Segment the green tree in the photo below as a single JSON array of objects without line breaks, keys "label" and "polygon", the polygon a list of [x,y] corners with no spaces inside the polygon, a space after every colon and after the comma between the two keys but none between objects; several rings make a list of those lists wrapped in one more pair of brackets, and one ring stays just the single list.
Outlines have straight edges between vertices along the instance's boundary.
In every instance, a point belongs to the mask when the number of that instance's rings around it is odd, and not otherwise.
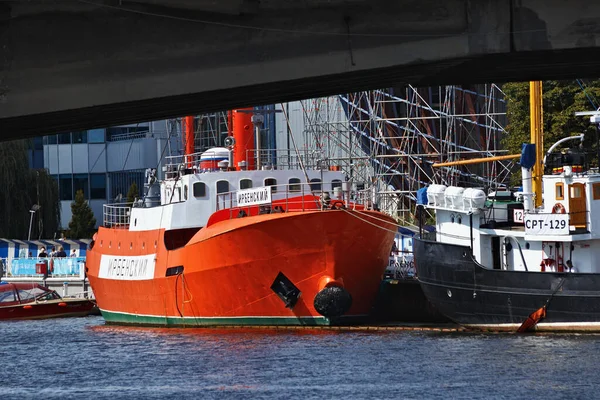
[{"label": "green tree", "polygon": [[[582,133],[586,134],[584,145],[587,149],[595,151],[596,144],[595,129],[589,122],[588,118],[575,116],[575,112],[595,110],[599,105],[597,100],[600,100],[600,80],[588,81],[585,86],[576,81],[544,81],[542,85],[543,91],[543,116],[544,152],[557,141],[562,138]],[[506,96],[507,130],[508,134],[502,139],[502,144],[505,149],[509,150],[509,154],[520,154],[522,143],[530,143],[530,137],[529,82],[505,83],[502,88]],[[513,175],[513,184],[520,180],[520,170],[518,174]],[[567,142],[566,146],[573,146],[573,142]]]},{"label": "green tree", "polygon": [[128,205],[132,205],[137,197],[139,196],[139,191],[137,186],[135,182],[133,182],[130,186],[127,195],[127,203]]},{"label": "green tree", "polygon": [[96,220],[92,211],[84,197],[84,194],[82,190],[78,190],[74,200],[71,205],[72,214],[72,218],[69,224],[69,236],[76,239],[87,238],[91,238],[95,230]]},{"label": "green tree", "polygon": [[[31,238],[52,238],[57,231],[60,223],[60,212],[57,182],[44,170],[30,170],[28,159],[29,140],[17,140],[0,143],[0,184],[3,189],[0,193],[0,237],[19,239],[27,239],[29,231],[29,224],[32,223]],[[34,204],[40,205],[39,210],[34,213],[32,220],[30,211]]]}]

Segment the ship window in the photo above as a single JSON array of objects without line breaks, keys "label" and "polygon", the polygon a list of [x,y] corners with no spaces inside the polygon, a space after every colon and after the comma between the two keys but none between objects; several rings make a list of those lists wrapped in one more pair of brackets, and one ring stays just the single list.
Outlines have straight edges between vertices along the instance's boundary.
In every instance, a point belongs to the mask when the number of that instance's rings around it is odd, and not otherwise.
[{"label": "ship window", "polygon": [[273,178],[266,178],[264,181],[264,186],[271,186],[271,189],[272,193],[278,192],[277,191],[277,180]]},{"label": "ship window", "polygon": [[301,190],[300,179],[298,178],[290,178],[288,182],[289,184],[289,191],[292,192],[300,192]]},{"label": "ship window", "polygon": [[564,187],[563,183],[557,183],[555,187],[556,195],[556,200],[564,200]]},{"label": "ship window", "polygon": [[321,184],[321,180],[317,178],[314,178],[310,180],[310,183],[311,191],[321,191],[322,186]]},{"label": "ship window", "polygon": [[193,185],[193,193],[194,197],[202,197],[206,196],[206,186],[204,182],[195,182]]},{"label": "ship window", "polygon": [[229,191],[229,182],[224,180],[221,180],[216,183],[217,194],[230,192]]},{"label": "ship window", "polygon": [[332,188],[332,190],[336,188],[336,187],[340,187],[341,189],[342,185],[342,182],[343,181],[335,179],[337,180],[333,180],[331,184]]},{"label": "ship window", "polygon": [[186,185],[184,185],[184,200],[187,200],[188,198],[188,186]]},{"label": "ship window", "polygon": [[248,179],[244,179],[240,180],[240,190],[252,188],[252,180]]},{"label": "ship window", "polygon": [[596,200],[600,199],[600,183],[594,183],[593,186],[593,199]]},{"label": "ship window", "polygon": [[571,186],[571,198],[578,198],[582,197],[582,190],[581,186],[577,185],[579,186],[572,185],[574,186]]}]

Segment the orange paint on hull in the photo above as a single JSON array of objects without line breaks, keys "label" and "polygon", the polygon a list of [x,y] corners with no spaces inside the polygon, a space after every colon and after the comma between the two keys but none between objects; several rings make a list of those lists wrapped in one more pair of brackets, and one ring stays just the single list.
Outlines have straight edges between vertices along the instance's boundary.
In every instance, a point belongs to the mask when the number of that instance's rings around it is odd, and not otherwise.
[{"label": "orange paint on hull", "polygon": [[[314,308],[313,299],[323,286],[322,278],[326,277],[342,284],[352,297],[352,306],[343,316],[356,316],[368,314],[374,302],[388,258],[396,227],[392,219],[378,212],[362,211],[331,210],[326,211],[278,213],[225,220],[199,230],[184,247],[167,251],[164,242],[164,231],[135,231],[100,228],[93,248],[87,255],[88,275],[99,307],[109,322],[116,315],[126,315],[129,322],[168,325],[183,318],[190,325],[218,325],[270,317],[269,324],[294,323],[306,318],[324,319]],[[153,279],[141,280],[106,279],[98,276],[102,254],[116,256],[134,256],[156,254],[156,264]],[[302,293],[293,309],[286,308],[284,303],[270,288],[279,271],[286,275]],[[174,268],[183,265],[183,275],[166,276],[167,268]],[[150,316],[153,320],[138,319],[134,316]],[[123,318],[117,317],[114,322],[124,322]]]}]

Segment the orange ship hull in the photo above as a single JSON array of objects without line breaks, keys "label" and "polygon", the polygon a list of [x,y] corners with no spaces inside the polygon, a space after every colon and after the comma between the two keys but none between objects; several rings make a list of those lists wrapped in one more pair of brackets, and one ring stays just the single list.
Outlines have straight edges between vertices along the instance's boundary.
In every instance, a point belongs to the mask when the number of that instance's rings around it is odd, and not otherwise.
[{"label": "orange ship hull", "polygon": [[[396,228],[393,219],[380,213],[371,211],[328,210],[323,211],[279,213],[224,220],[199,230],[179,248],[173,248],[173,242],[165,244],[165,231],[130,231],[126,229],[99,228],[93,248],[87,254],[88,276],[101,312],[108,323],[173,326],[274,325],[307,325],[347,323],[368,315],[375,300],[386,264]],[[314,304],[315,297],[327,287],[342,287],[351,297],[351,306],[339,317],[329,318],[319,313]],[[293,305],[287,304],[270,288],[281,272],[301,293]],[[119,264],[118,258],[146,256],[154,270],[146,270],[147,266],[125,261]],[[140,271],[151,276],[139,277]]]}]

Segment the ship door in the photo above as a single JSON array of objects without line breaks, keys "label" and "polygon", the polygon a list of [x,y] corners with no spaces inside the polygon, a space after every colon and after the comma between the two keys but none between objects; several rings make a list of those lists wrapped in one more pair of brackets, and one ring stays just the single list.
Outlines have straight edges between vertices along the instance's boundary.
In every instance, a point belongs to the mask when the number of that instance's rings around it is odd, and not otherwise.
[{"label": "ship door", "polygon": [[577,228],[586,228],[586,219],[587,215],[586,204],[585,185],[582,183],[576,183],[569,185],[569,203],[570,225],[574,226]]},{"label": "ship door", "polygon": [[493,269],[497,270],[501,269],[501,262],[500,241],[500,237],[496,236],[495,236],[491,238],[492,248],[492,255]]}]

